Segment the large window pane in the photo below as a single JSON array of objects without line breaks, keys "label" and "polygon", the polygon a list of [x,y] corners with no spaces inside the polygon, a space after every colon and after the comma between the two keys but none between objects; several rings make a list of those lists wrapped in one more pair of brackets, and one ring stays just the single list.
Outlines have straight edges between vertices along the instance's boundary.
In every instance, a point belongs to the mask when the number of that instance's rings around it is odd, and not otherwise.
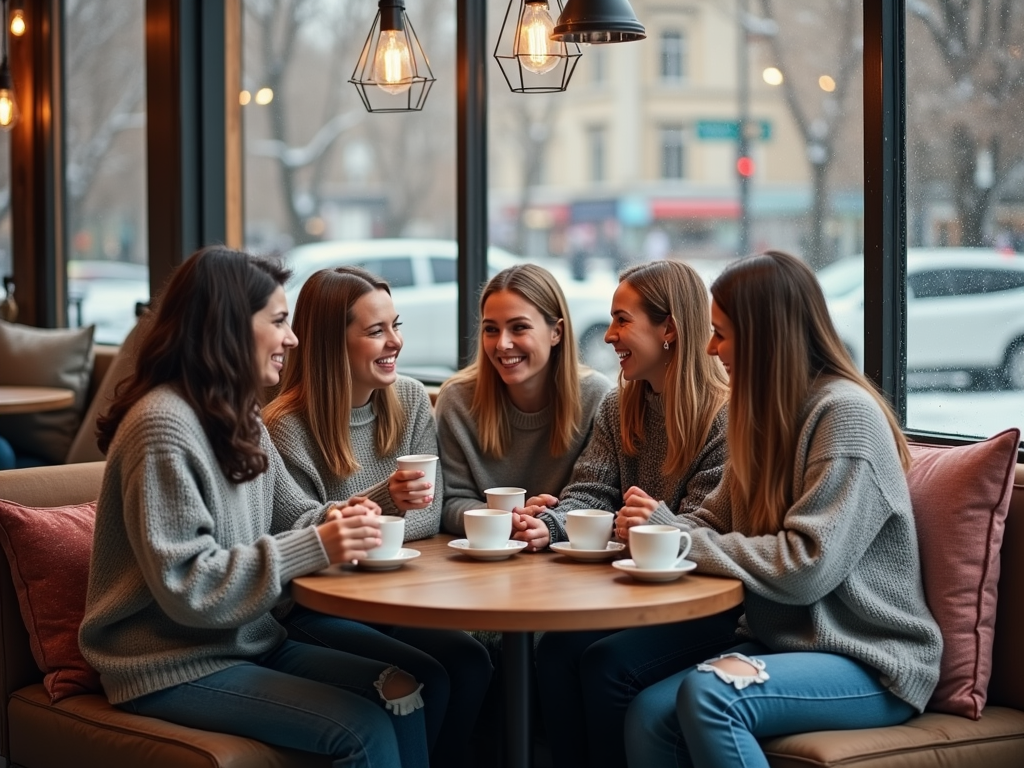
[{"label": "large window pane", "polygon": [[[863,251],[862,0],[695,0],[684,3],[630,0],[648,39],[631,43],[585,47],[568,91],[547,96],[511,94],[499,76],[490,78],[490,231],[494,244],[520,256],[556,266],[572,279],[569,291],[587,295],[573,319],[589,360],[614,372],[618,362],[601,341],[616,273],[636,260],[667,258],[687,260],[709,281],[742,250],[786,249],[818,268]],[[600,185],[593,182],[593,126],[601,125],[605,161]],[[740,175],[737,161],[745,145],[747,160]]]},{"label": "large window pane", "polygon": [[1017,3],[992,4],[943,0],[907,1],[908,236],[907,337],[908,397],[907,427],[916,430],[985,436],[1011,426],[1024,426],[1024,255],[1024,137],[1019,118],[1024,101],[1024,5]]},{"label": "large window pane", "polygon": [[68,272],[68,321],[71,326],[94,324],[96,342],[120,344],[135,322],[137,302],[148,301],[145,105],[144,0],[67,0],[64,4],[64,70],[66,81],[66,163],[67,223],[70,242]]},{"label": "large window pane", "polygon": [[446,375],[457,365],[455,246],[455,10],[453,0],[424,0],[406,5],[407,16],[427,55],[436,80],[422,111],[407,113],[367,113],[354,86],[349,82],[377,10],[376,4],[361,1],[315,2],[244,0],[242,109],[245,143],[245,236],[249,249],[283,254],[297,273],[287,291],[293,305],[303,280],[319,268],[356,263],[391,280],[396,308],[404,321],[405,346],[398,362],[401,372]]}]

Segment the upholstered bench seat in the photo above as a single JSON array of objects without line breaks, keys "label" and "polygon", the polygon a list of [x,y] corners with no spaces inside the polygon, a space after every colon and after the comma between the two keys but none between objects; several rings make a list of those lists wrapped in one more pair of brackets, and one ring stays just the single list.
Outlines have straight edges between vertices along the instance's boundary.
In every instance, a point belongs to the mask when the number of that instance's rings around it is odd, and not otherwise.
[{"label": "upholstered bench seat", "polygon": [[900,726],[849,731],[824,731],[792,735],[770,740],[763,745],[772,768],[838,768],[842,767],[871,768],[957,768],[1021,768],[1024,751],[1024,712],[1004,707],[990,706],[985,709],[979,722],[957,716],[928,712]]},{"label": "upholstered bench seat", "polygon": [[8,702],[8,717],[15,726],[10,732],[10,753],[15,765],[36,766],[74,766],[78,768],[109,768],[113,766],[143,766],[150,768],[310,768],[315,765],[330,766],[330,759],[268,746],[258,741],[226,734],[194,729],[153,718],[134,715],[115,708],[100,693],[72,696],[52,705],[43,685],[37,683],[15,691]]}]

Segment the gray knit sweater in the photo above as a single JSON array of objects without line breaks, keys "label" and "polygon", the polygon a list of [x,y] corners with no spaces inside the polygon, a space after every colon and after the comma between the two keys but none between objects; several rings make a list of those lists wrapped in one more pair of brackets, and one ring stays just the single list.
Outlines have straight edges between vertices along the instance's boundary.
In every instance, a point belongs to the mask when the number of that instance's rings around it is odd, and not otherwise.
[{"label": "gray knit sweater", "polygon": [[623,493],[634,485],[661,502],[650,518],[651,523],[676,523],[680,515],[698,510],[707,495],[715,489],[721,479],[726,458],[727,407],[723,407],[713,421],[704,445],[682,476],[666,476],[662,469],[668,449],[663,399],[649,390],[646,394],[642,441],[635,456],[626,455],[622,449],[620,418],[620,392],[616,389],[606,395],[597,413],[591,438],[579,459],[568,485],[562,490],[557,506],[538,517],[554,523],[552,541],[566,541],[565,521],[567,512],[577,509],[601,509],[616,512],[623,506]]},{"label": "gray knit sweater", "polygon": [[793,502],[777,535],[746,536],[751,527],[747,508],[729,495],[728,476],[697,512],[686,517],[680,525],[692,532],[692,557],[702,572],[741,579],[745,587],[745,617],[740,631],[777,651],[815,651],[837,653],[859,659],[881,673],[881,680],[895,695],[922,711],[937,683],[942,643],[940,632],[925,603],[916,533],[907,483],[887,421],[871,395],[857,384],[831,378],[816,387],[803,408],[793,481]]},{"label": "gray knit sweater", "polygon": [[269,611],[287,598],[287,584],[291,579],[326,567],[329,562],[313,524],[322,521],[326,507],[308,498],[293,482],[264,429],[260,441],[270,460],[269,469],[254,480],[237,485],[228,481],[216,462],[213,451],[195,412],[170,386],[160,386],[143,397],[125,416],[111,445],[98,500],[86,606],[78,640],[85,659],[98,671],[109,701],[117,703],[203,677],[269,651],[286,639],[286,633]]},{"label": "gray knit sweater", "polygon": [[[291,475],[309,496],[323,502],[335,499],[344,501],[355,495],[365,495],[380,505],[384,514],[401,515],[390,495],[387,481],[397,468],[396,457],[413,454],[438,454],[436,429],[427,392],[421,382],[400,375],[392,385],[407,416],[407,425],[398,448],[392,453],[383,457],[378,456],[375,445],[376,416],[372,404],[352,409],[350,416],[350,443],[361,468],[346,478],[334,474],[327,465],[303,417],[293,414],[267,423],[267,428]],[[406,512],[405,541],[433,536],[439,531],[443,496],[443,482],[439,466],[435,486],[434,499],[428,508]]]},{"label": "gray knit sweater", "polygon": [[526,498],[541,493],[556,493],[568,481],[574,465],[590,434],[594,414],[612,382],[596,371],[581,377],[582,428],[566,452],[559,456],[552,456],[549,448],[552,405],[536,413],[525,413],[512,407],[513,435],[509,449],[502,458],[483,456],[475,419],[470,411],[474,384],[470,382],[446,386],[436,401],[436,417],[445,479],[444,530],[454,534],[464,534],[463,514],[466,510],[486,507],[484,491],[491,487],[510,486],[526,488]]}]

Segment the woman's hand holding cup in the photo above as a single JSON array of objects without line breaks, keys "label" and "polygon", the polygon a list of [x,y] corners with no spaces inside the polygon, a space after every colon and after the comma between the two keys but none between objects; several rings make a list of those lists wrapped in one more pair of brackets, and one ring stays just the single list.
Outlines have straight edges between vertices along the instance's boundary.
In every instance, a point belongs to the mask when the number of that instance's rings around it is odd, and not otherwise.
[{"label": "woman's hand holding cup", "polygon": [[381,545],[379,517],[381,513],[380,507],[374,502],[364,497],[353,497],[343,506],[337,506],[328,511],[325,517],[325,522],[315,527],[330,563],[350,563],[366,558],[368,550]]},{"label": "woman's hand holding cup", "polygon": [[427,477],[424,471],[416,469],[398,469],[390,477],[388,483],[388,490],[392,500],[399,511],[403,513],[414,510],[427,508],[434,500],[434,485],[431,478]]}]

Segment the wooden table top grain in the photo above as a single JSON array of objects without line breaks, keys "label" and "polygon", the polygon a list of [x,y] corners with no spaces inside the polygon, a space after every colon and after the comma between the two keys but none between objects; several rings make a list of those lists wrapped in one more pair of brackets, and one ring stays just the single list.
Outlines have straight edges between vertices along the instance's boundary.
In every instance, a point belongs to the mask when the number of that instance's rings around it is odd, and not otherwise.
[{"label": "wooden table top grain", "polygon": [[2,385],[0,389],[0,414],[33,413],[60,409],[73,405],[75,397],[74,392],[69,389],[52,387],[12,386]]},{"label": "wooden table top grain", "polygon": [[292,595],[299,604],[322,612],[358,620],[418,627],[516,632],[621,628],[674,622],[716,614],[742,602],[743,586],[738,580],[689,573],[672,582],[654,583],[639,582],[611,566],[610,562],[582,563],[550,551],[516,554],[501,562],[476,561],[446,545],[455,537],[441,534],[425,540],[406,542],[406,547],[421,551],[421,556],[392,571],[365,571],[355,568],[334,566],[318,573],[292,580]]}]

